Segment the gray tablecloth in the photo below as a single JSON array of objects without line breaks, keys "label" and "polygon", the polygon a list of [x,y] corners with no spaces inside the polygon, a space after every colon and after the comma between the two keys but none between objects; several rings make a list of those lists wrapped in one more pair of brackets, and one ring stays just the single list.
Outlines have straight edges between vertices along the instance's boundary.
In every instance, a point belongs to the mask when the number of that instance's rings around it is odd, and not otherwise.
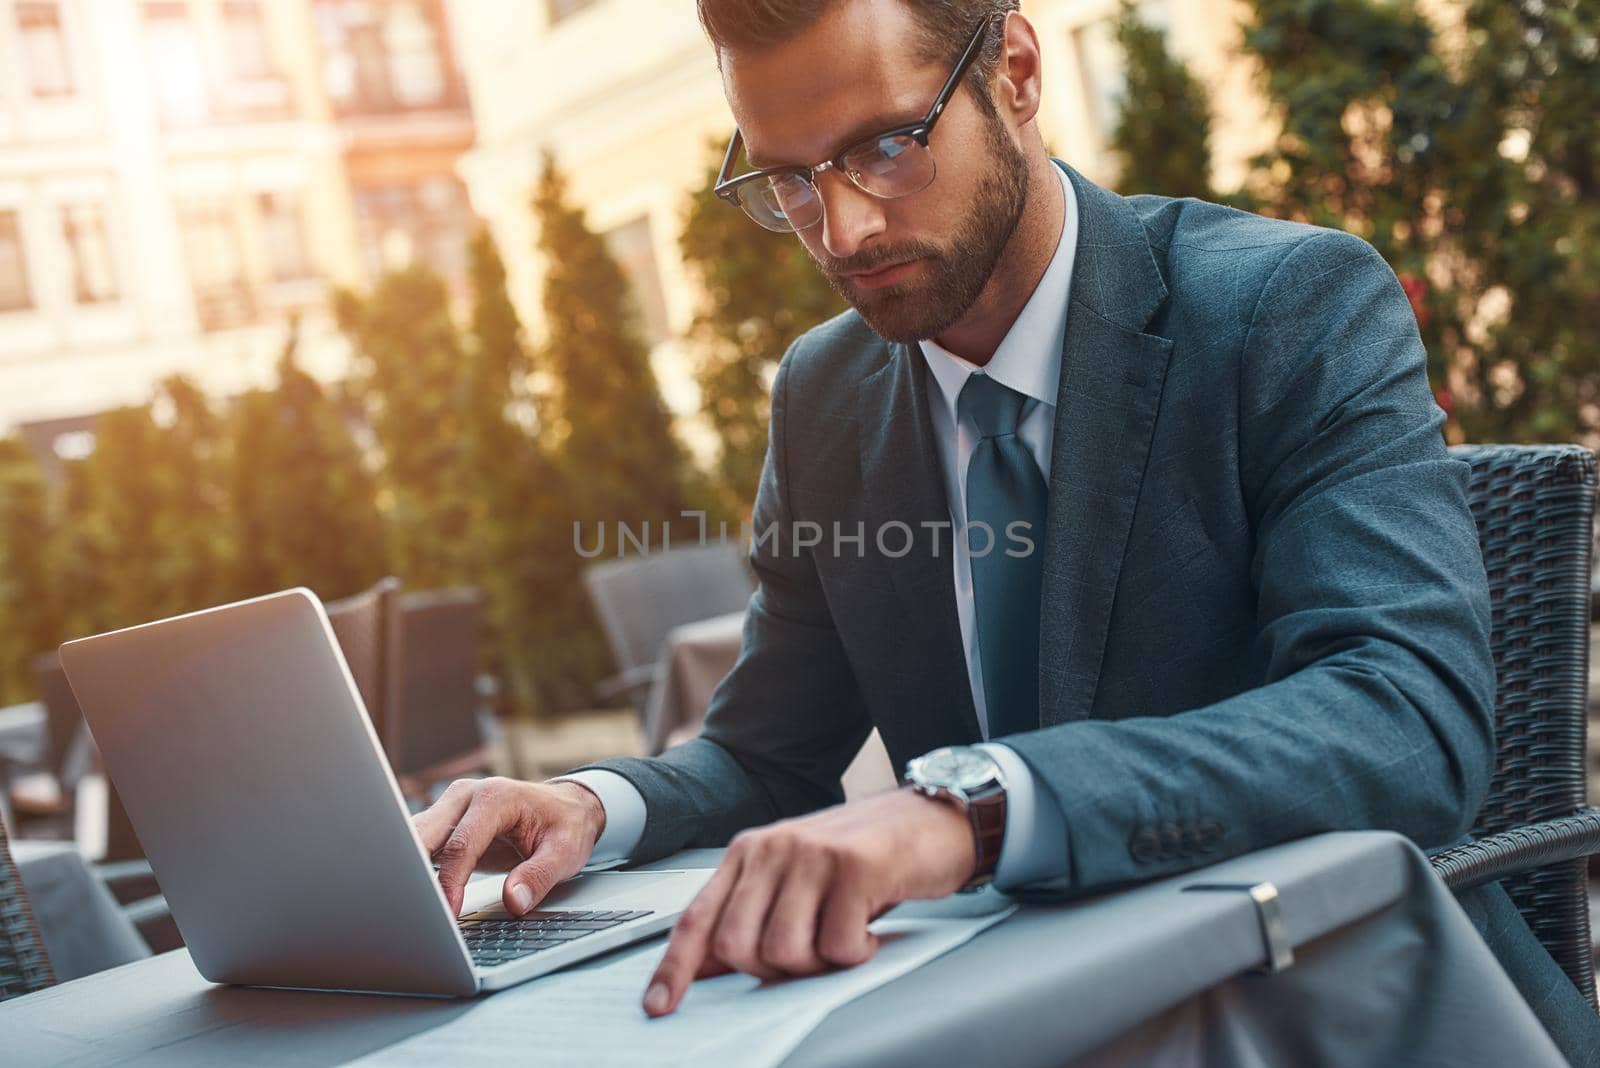
[{"label": "gray tablecloth", "polygon": [[[741,611],[680,626],[670,632],[661,654],[662,665],[647,698],[643,720],[648,753],[658,754],[670,745],[698,733],[715,688],[738,660],[745,612]],[[874,730],[842,777],[846,797],[852,799],[895,786],[896,778],[878,732]]]},{"label": "gray tablecloth", "polygon": [[[792,1066],[863,1064],[1254,1066],[1560,1066],[1560,1057],[1466,918],[1412,845],[1393,834],[1322,835],[1116,895],[1065,906],[1031,907],[937,960],[834,1012],[785,1063]],[[0,1029],[17,1064],[338,1064],[440,1025],[464,1010],[460,1002],[212,987],[178,951],[0,1005]],[[1274,976],[1253,974],[1268,954],[1256,906],[1244,892],[1194,891],[1196,884],[1250,885],[1266,880],[1277,885],[1295,964]],[[715,851],[695,851],[662,863],[703,866],[716,862]]]},{"label": "gray tablecloth", "polygon": [[58,981],[70,980],[151,956],[149,949],[99,878],[91,870],[73,843],[14,840],[10,846],[40,929],[41,937]]},{"label": "gray tablecloth", "polygon": [[647,698],[644,714],[644,728],[648,753],[659,754],[675,739],[697,732],[716,686],[733,666],[739,654],[744,613],[740,611],[679,626],[670,631],[660,654],[661,671],[657,675]]}]

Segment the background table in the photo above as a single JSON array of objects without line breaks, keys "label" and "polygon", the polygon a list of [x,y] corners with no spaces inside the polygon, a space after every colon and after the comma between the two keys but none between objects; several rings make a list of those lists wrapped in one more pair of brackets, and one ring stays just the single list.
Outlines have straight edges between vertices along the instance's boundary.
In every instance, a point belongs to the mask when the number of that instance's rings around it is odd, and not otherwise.
[{"label": "background table", "polygon": [[[792,1066],[853,1064],[1116,1065],[1312,1066],[1319,1064],[1560,1066],[1563,1061],[1471,925],[1413,846],[1397,835],[1374,833],[1321,835],[1100,899],[1061,906],[1030,907],[941,958],[833,1013],[785,1063]],[[200,978],[181,950],[0,1004],[0,1027],[16,1064],[339,1064],[437,1026],[471,1009],[468,1002],[213,987]],[[1246,893],[1189,890],[1199,884],[1251,885],[1268,879],[1277,885],[1297,962],[1276,976],[1252,974],[1268,959],[1259,916]],[[692,851],[657,866],[714,864],[716,851]]]}]

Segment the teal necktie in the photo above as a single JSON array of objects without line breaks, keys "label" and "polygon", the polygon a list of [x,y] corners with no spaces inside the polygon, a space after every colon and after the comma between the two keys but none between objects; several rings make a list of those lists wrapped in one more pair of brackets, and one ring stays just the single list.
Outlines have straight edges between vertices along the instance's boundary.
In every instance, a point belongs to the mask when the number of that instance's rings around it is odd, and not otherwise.
[{"label": "teal necktie", "polygon": [[[978,643],[990,739],[1039,727],[1037,683],[1041,577],[1048,490],[1033,457],[1016,432],[1027,397],[982,374],[970,374],[957,401],[958,417],[969,419],[980,435],[967,468],[966,513]],[[992,537],[980,525],[987,525]]]}]

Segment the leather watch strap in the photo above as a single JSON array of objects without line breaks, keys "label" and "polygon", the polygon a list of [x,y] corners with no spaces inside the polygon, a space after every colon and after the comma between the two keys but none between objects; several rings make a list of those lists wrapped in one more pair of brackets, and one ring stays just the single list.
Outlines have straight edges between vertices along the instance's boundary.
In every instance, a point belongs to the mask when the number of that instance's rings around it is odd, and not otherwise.
[{"label": "leather watch strap", "polygon": [[974,835],[977,856],[976,873],[979,877],[992,877],[996,869],[1001,851],[1006,823],[1006,791],[997,787],[980,796],[968,798],[967,808]]}]

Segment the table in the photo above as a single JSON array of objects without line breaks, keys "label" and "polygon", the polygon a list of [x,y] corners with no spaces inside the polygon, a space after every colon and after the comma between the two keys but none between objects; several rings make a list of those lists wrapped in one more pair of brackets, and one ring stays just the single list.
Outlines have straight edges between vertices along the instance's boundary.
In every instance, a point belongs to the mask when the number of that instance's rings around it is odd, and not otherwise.
[{"label": "table", "polygon": [[[697,734],[717,686],[736,663],[741,647],[744,610],[678,626],[667,635],[659,661],[661,665],[646,700],[643,723],[648,754],[655,755],[674,744]],[[874,729],[842,777],[846,799],[853,799],[893,787],[897,780],[878,732]]]},{"label": "table", "polygon": [[739,654],[745,614],[743,610],[678,626],[669,632],[657,662],[661,665],[647,697],[643,723],[648,754],[657,755],[675,741],[697,733],[715,688],[734,665]]},{"label": "table", "polygon": [[75,845],[69,842],[14,840],[9,844],[40,929],[41,938],[58,981],[70,980],[151,956],[149,949],[99,877],[94,874]]},{"label": "table", "polygon": [[[1456,903],[1409,841],[1385,832],[1325,834],[1098,899],[1057,906],[1029,907],[952,952],[834,1012],[784,1063],[790,1067],[850,1064],[1071,1065],[1092,1068],[1121,1064],[1251,1066],[1328,1064],[1560,1066],[1562,1059]],[[469,1010],[472,1003],[215,987],[202,980],[180,950],[0,1004],[0,1030],[18,1064],[339,1064],[440,1025]],[[1269,958],[1256,903],[1245,892],[1193,889],[1205,885],[1253,886],[1265,880],[1276,885],[1294,964],[1275,975],[1254,974]],[[692,851],[657,865],[706,866],[717,861],[717,851]],[[605,966],[613,954],[583,967]]]}]

